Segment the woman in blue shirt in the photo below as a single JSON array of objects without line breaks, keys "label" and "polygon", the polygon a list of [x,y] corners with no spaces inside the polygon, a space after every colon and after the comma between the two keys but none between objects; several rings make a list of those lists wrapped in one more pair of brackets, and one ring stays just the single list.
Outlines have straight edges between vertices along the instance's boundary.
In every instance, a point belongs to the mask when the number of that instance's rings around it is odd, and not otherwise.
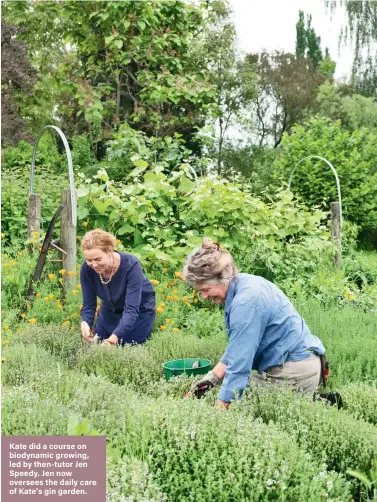
[{"label": "woman in blue shirt", "polygon": [[240,396],[249,383],[251,371],[258,370],[252,374],[252,379],[257,385],[286,383],[296,390],[307,392],[315,391],[319,385],[321,374],[321,362],[319,356],[325,354],[325,349],[321,341],[311,333],[305,322],[282,291],[272,283],[261,277],[238,272],[231,254],[206,237],[201,247],[189,256],[184,267],[184,279],[192,286],[201,292],[203,299],[211,298],[215,304],[225,303],[225,321],[229,342],[221,361],[195,385],[194,391],[205,384],[216,386],[223,380],[218,397],[218,404],[227,407],[237,392]]},{"label": "woman in blue shirt", "polygon": [[97,306],[97,297],[102,300],[93,332],[105,344],[138,344],[143,343],[150,337],[155,317],[155,294],[152,284],[144,275],[140,264],[137,258],[131,254],[115,251],[116,240],[114,236],[102,230],[98,229],[89,232],[82,238],[82,249],[84,253],[85,259],[80,272],[80,280],[83,298],[83,304],[81,312],[81,331],[84,338],[90,340],[94,339],[91,329],[93,325]]}]

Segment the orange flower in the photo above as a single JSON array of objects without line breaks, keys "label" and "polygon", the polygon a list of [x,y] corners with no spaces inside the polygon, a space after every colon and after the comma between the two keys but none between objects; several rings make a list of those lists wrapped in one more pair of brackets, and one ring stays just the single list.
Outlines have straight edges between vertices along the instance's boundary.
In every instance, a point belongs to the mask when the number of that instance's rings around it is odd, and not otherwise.
[{"label": "orange flower", "polygon": [[77,295],[79,292],[79,290],[76,290],[76,289],[71,292],[75,295]]},{"label": "orange flower", "polygon": [[165,320],[167,323],[171,323],[173,321],[171,319],[167,319]]},{"label": "orange flower", "polygon": [[63,310],[63,306],[60,304],[58,304],[59,311],[60,309],[62,311]]},{"label": "orange flower", "polygon": [[29,324],[30,323],[34,325],[36,324],[37,320],[36,318],[32,318],[29,320]]},{"label": "orange flower", "polygon": [[150,280],[151,283],[153,283],[151,284],[155,286],[159,284],[160,282],[160,281],[153,279]]},{"label": "orange flower", "polygon": [[166,330],[166,326],[164,325],[160,325],[160,329],[163,331]]},{"label": "orange flower", "polygon": [[157,313],[162,314],[164,312],[164,308],[162,307],[158,307],[156,310]]}]

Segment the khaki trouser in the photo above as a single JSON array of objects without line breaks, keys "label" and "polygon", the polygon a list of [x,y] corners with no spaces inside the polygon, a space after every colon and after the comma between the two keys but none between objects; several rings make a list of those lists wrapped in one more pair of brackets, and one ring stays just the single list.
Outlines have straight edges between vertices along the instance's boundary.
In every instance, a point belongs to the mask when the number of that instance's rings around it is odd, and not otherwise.
[{"label": "khaki trouser", "polygon": [[317,355],[313,354],[309,356],[309,357],[299,361],[291,362],[286,361],[283,365],[279,366],[270,367],[266,372],[260,371],[252,374],[250,382],[255,385],[279,385],[286,384],[290,385],[293,389],[304,393],[313,392],[318,388],[321,376],[321,363],[320,359]]}]

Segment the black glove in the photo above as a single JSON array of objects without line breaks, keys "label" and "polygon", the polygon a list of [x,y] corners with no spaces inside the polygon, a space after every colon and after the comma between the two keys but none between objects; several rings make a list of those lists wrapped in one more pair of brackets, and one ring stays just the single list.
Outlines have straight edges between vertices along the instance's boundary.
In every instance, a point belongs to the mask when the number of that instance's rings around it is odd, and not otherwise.
[{"label": "black glove", "polygon": [[199,399],[203,397],[209,390],[219,385],[220,380],[211,370],[200,380],[193,385],[191,389],[192,394]]}]

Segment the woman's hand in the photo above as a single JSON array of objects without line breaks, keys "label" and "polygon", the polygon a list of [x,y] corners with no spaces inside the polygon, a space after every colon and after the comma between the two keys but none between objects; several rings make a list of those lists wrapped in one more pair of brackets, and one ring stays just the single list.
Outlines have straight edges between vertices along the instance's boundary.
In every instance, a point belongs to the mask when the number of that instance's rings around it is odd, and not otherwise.
[{"label": "woman's hand", "polygon": [[102,343],[103,346],[107,346],[116,345],[118,342],[118,337],[114,334],[112,334],[109,338],[105,339]]},{"label": "woman's hand", "polygon": [[81,333],[84,338],[84,339],[89,340],[93,337],[92,336],[90,328],[87,322],[86,321],[82,321],[81,324]]},{"label": "woman's hand", "polygon": [[225,402],[221,400],[218,399],[215,405],[216,408],[226,408],[226,409],[228,408],[230,403],[229,402]]}]

